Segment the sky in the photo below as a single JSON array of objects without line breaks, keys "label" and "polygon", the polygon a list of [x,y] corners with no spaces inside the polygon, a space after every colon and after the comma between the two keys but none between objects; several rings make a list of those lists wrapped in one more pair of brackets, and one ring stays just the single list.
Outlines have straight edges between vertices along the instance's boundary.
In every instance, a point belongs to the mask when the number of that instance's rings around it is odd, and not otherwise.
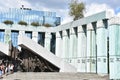
[{"label": "sky", "polygon": [[[24,4],[24,7],[30,8],[35,10],[46,11],[51,11],[56,12],[57,16],[60,17],[61,17],[61,24],[64,24],[69,22],[72,21],[73,18],[70,16],[69,15],[69,4],[71,0],[0,0],[0,9],[9,8],[20,8],[22,4],[23,6]],[[115,13],[115,14],[120,16],[120,0],[79,0],[79,2],[84,2],[86,8],[84,12],[85,17],[96,13],[100,12],[104,10],[110,10]]]}]

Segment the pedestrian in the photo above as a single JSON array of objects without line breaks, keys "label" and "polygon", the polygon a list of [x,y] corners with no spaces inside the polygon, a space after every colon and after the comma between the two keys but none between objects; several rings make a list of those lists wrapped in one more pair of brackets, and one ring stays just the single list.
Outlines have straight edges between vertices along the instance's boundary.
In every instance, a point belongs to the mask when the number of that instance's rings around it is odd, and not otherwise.
[{"label": "pedestrian", "polygon": [[2,75],[2,65],[0,63],[0,79],[3,78]]},{"label": "pedestrian", "polygon": [[10,64],[10,71],[11,75],[14,71],[13,68],[14,70],[14,65],[12,64]]},{"label": "pedestrian", "polygon": [[5,73],[6,71],[6,76],[10,74],[10,64],[8,63],[6,67]]}]

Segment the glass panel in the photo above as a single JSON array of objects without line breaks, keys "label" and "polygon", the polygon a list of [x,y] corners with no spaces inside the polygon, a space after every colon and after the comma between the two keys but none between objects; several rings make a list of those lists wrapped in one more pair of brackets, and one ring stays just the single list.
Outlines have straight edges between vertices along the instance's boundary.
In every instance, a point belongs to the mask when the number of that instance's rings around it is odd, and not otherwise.
[{"label": "glass panel", "polygon": [[12,31],[11,36],[12,43],[14,47],[17,47],[18,45],[18,38],[19,32],[17,31]]},{"label": "glass panel", "polygon": [[31,39],[32,39],[32,32],[25,32],[25,35]]},{"label": "glass panel", "polygon": [[4,42],[4,31],[2,30],[0,30],[0,42]]},{"label": "glass panel", "polygon": [[26,23],[31,24],[33,22],[39,22],[40,24],[44,23],[45,20],[45,23],[49,23],[53,26],[55,26],[59,24],[60,22],[60,20],[57,16],[56,18],[56,13],[55,12],[41,11],[31,10],[19,9],[15,9],[11,8],[13,9],[8,9],[2,10],[2,12],[0,14],[0,21],[2,22],[6,20],[10,20],[14,22],[15,23],[17,23],[22,20],[23,21],[28,22]]},{"label": "glass panel", "polygon": [[51,40],[51,44],[50,51],[55,54],[55,50],[56,42],[56,37],[55,33],[51,33],[52,37]]},{"label": "glass panel", "polygon": [[45,34],[46,33],[39,32],[38,35],[38,44],[42,44],[40,45],[44,46]]}]

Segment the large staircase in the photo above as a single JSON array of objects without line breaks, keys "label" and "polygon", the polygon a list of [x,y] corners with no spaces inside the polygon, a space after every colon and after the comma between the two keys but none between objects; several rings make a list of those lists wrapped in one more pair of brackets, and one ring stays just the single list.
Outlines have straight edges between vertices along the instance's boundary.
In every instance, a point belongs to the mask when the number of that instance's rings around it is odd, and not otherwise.
[{"label": "large staircase", "polygon": [[11,74],[7,76],[3,77],[3,80],[109,80],[108,75],[101,75],[93,73],[67,73],[69,72],[65,73],[66,72],[62,73],[64,72],[57,73],[59,72],[47,72],[49,73],[41,72],[37,72],[39,73],[35,72],[37,73],[31,72],[22,73],[20,72],[16,72],[18,73]]}]

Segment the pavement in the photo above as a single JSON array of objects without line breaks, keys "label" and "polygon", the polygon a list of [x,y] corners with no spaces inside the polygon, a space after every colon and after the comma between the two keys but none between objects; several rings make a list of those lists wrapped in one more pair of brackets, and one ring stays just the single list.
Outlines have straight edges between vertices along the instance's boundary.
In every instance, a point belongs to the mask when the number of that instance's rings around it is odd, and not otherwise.
[{"label": "pavement", "polygon": [[62,72],[17,72],[12,74],[5,76],[7,75],[3,75],[3,78],[1,79],[0,80],[109,80],[109,76],[104,74],[100,74],[90,73],[78,73],[80,72],[74,73],[70,73],[66,72],[68,73]]}]

